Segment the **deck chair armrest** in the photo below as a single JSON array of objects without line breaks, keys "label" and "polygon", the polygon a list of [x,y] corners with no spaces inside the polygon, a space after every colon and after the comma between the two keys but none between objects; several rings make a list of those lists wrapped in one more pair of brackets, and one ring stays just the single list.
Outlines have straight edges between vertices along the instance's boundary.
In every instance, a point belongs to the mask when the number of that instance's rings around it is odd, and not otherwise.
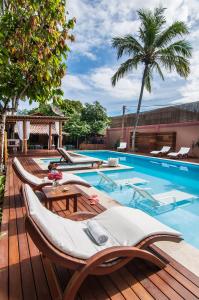
[{"label": "deck chair armrest", "polygon": [[89,219],[94,217],[98,215],[97,214],[87,211],[82,211],[74,213],[67,217],[67,218],[72,220],[75,221],[81,221]]}]

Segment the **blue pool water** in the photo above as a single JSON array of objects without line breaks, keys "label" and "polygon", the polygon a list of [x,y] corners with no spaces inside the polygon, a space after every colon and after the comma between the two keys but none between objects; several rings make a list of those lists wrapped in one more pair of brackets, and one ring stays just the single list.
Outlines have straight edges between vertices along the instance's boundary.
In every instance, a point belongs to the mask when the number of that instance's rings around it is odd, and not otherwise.
[{"label": "blue pool water", "polygon": [[[111,157],[119,158],[119,162],[124,165],[131,167],[130,169],[120,170],[102,171],[114,180],[119,179],[126,179],[134,177],[139,177],[148,181],[144,187],[150,188],[150,193],[154,194],[171,191],[175,189],[187,193],[192,194],[195,198],[188,201],[182,202],[173,209],[163,213],[157,213],[153,211],[146,211],[162,222],[179,231],[183,234],[184,239],[195,247],[199,248],[199,166],[189,163],[154,158],[129,154],[107,151],[78,151],[80,153],[105,160]],[[119,189],[112,190],[100,184],[100,178],[96,171],[78,174],[98,189],[107,193],[113,198],[123,205],[133,207],[134,205],[132,200],[133,190],[129,188]]]},{"label": "blue pool water", "polygon": [[[173,209],[163,213],[157,213],[153,210],[147,210],[147,212],[162,222],[179,231],[183,234],[184,239],[195,247],[199,248],[199,166],[189,163],[148,157],[131,154],[121,153],[109,151],[78,151],[79,153],[104,160],[108,160],[108,158],[119,158],[119,163],[128,167],[128,169],[119,170],[102,171],[114,180],[121,179],[129,179],[134,177],[138,177],[147,180],[147,184],[144,187],[150,188],[150,193],[155,194],[176,190],[191,194],[196,198],[187,201],[181,202]],[[123,205],[131,207],[134,207],[134,203],[132,200],[133,190],[129,188],[119,189],[112,190],[106,186],[99,184],[100,178],[97,172],[81,172],[83,173],[77,174],[83,178],[98,189],[106,193]],[[59,158],[41,159],[41,162],[47,165],[52,161],[59,161]]]}]

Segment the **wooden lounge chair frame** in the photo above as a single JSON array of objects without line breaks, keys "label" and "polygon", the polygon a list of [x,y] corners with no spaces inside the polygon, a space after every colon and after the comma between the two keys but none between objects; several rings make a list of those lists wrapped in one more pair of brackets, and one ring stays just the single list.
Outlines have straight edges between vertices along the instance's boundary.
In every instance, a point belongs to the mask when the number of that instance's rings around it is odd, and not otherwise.
[{"label": "wooden lounge chair frame", "polygon": [[[149,245],[157,241],[172,241],[177,242],[181,241],[181,238],[173,235],[164,234],[156,235],[152,235],[138,243],[135,247],[125,246],[117,246],[105,249],[99,252],[88,259],[84,260],[68,255],[57,248],[50,242],[34,221],[30,214],[26,191],[24,185],[22,187],[22,191],[27,213],[25,221],[25,226],[33,241],[44,257],[50,263],[52,262],[60,265],[64,267],[75,271],[64,291],[63,295],[60,297],[64,300],[74,300],[77,293],[81,285],[88,275],[103,275],[111,273],[119,269],[135,258],[139,258],[144,259],[154,264],[160,268],[165,267],[166,263],[156,256],[148,251],[144,250]],[[71,215],[70,219],[77,221],[83,220],[94,217],[96,215],[89,212],[79,212]],[[55,286],[59,286],[58,281]]]},{"label": "wooden lounge chair frame", "polygon": [[[19,171],[14,162],[13,161],[12,166],[14,170],[14,171],[20,180],[24,183],[25,183],[29,184],[34,191],[41,191],[42,193],[42,188],[46,186],[50,186],[53,184],[50,182],[45,182],[38,185],[35,185],[26,177]],[[91,185],[89,183],[81,181],[75,180],[67,180],[67,181],[62,183],[63,185],[72,184],[81,185],[87,187],[91,187]]]},{"label": "wooden lounge chair frame", "polygon": [[[75,163],[74,162],[70,160],[70,155],[66,155],[66,153],[61,149],[63,148],[57,148],[57,150],[60,154],[61,156],[59,164],[60,163],[65,163],[75,165]],[[81,162],[77,162],[78,165],[82,164],[86,165],[84,164],[91,164],[92,168],[95,164],[100,165],[104,162],[99,160],[98,160],[94,158],[93,157],[93,161],[86,162],[86,161]]]}]

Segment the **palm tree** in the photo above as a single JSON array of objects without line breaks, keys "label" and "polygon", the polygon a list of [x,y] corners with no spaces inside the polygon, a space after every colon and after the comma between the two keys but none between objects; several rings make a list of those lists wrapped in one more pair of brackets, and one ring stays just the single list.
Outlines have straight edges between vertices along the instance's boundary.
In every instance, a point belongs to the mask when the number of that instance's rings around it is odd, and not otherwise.
[{"label": "palm tree", "polygon": [[115,86],[118,80],[122,78],[127,74],[137,68],[140,63],[144,67],[143,71],[141,87],[137,109],[132,139],[132,148],[135,149],[135,139],[136,131],[139,119],[140,110],[142,102],[144,88],[150,92],[151,92],[151,84],[153,71],[156,71],[164,81],[164,76],[161,69],[163,68],[170,72],[175,71],[182,77],[186,79],[190,72],[190,64],[189,59],[191,56],[191,45],[186,40],[182,39],[183,36],[189,33],[186,24],[178,20],[168,27],[166,27],[166,19],[164,15],[164,8],[156,8],[154,11],[142,9],[138,10],[138,14],[141,24],[136,37],[129,35],[122,37],[115,37],[112,41],[112,46],[117,49],[117,54],[118,60],[124,54],[130,57],[123,63],[122,63],[117,71],[112,78],[112,85]]}]

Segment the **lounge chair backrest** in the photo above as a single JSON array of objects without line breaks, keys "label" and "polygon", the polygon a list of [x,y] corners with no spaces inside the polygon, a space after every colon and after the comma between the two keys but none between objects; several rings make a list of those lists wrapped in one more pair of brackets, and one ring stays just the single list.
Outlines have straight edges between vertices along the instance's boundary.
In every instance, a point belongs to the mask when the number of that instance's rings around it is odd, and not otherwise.
[{"label": "lounge chair backrest", "polygon": [[181,148],[178,153],[179,154],[185,155],[183,154],[188,154],[189,150],[190,152],[190,147],[181,147]]},{"label": "lounge chair backrest", "polygon": [[25,182],[31,184],[33,186],[37,186],[45,182],[41,179],[25,170],[24,168],[18,159],[15,157],[13,160],[13,166],[16,171],[20,176],[24,183]]},{"label": "lounge chair backrest", "polygon": [[69,162],[73,162],[73,158],[72,157],[68,152],[69,151],[67,151],[63,148],[58,148],[58,150],[60,153],[65,159],[71,161]]},{"label": "lounge chair backrest", "polygon": [[116,182],[102,172],[99,171],[97,172],[99,176],[100,175],[104,180],[105,181],[109,183],[113,186],[117,187],[118,186]]},{"label": "lounge chair backrest", "polygon": [[140,187],[138,187],[134,185],[133,186],[134,189],[142,198],[147,199],[148,199],[156,203],[158,203],[156,199],[145,189]]},{"label": "lounge chair backrest", "polygon": [[127,144],[126,142],[120,142],[120,144],[119,148],[126,148]]},{"label": "lounge chair backrest", "polygon": [[169,152],[171,148],[170,146],[163,146],[161,150],[161,152]]}]

